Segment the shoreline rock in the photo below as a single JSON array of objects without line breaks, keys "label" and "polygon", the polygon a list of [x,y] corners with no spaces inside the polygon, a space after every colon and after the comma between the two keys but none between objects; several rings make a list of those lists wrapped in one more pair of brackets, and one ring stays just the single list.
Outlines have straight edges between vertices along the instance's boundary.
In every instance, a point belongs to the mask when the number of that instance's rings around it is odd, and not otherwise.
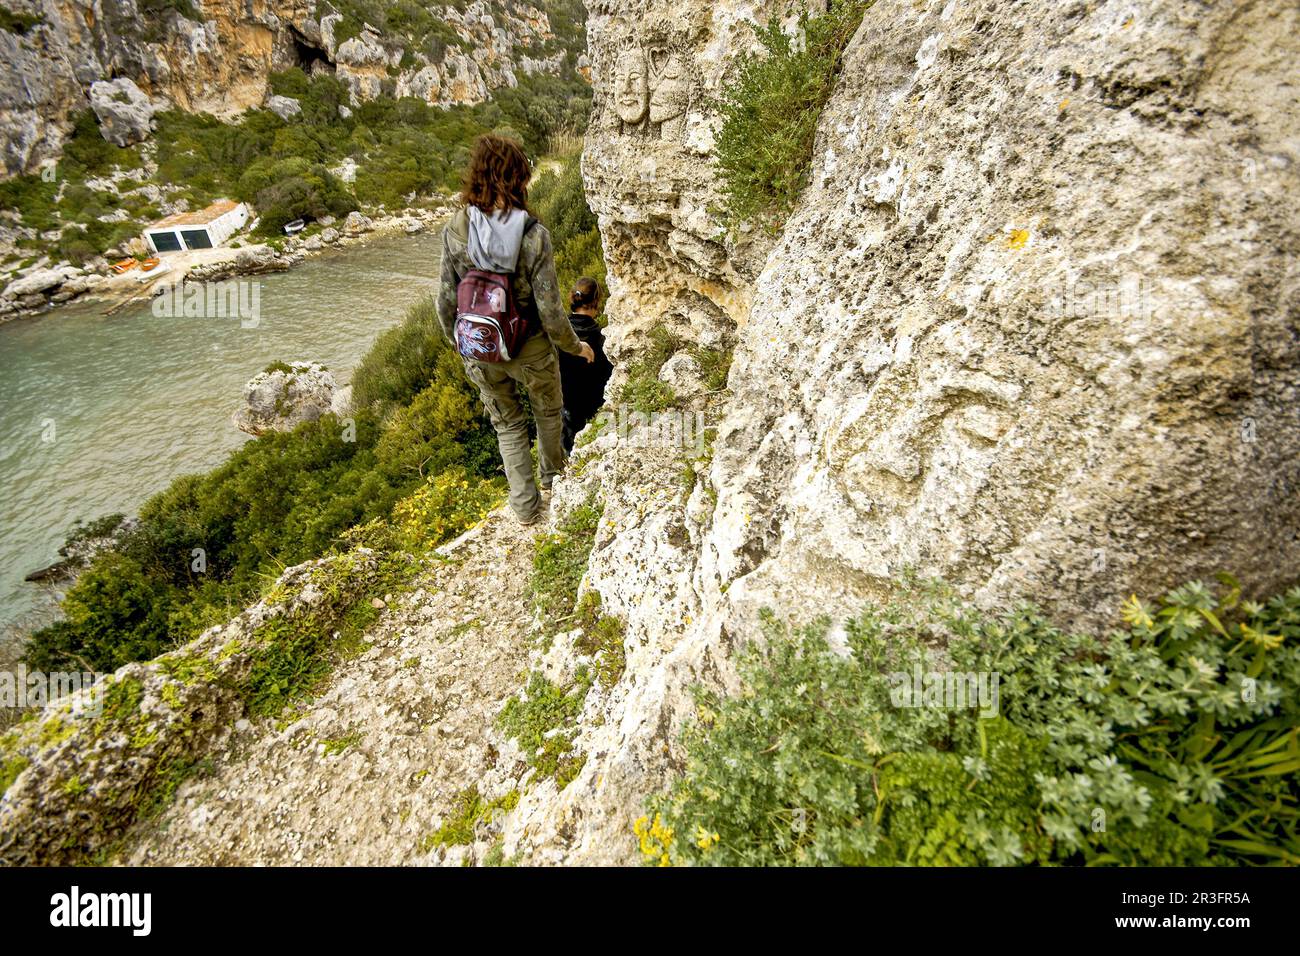
[{"label": "shoreline rock", "polygon": [[244,405],[233,414],[233,422],[240,431],[257,436],[273,431],[289,431],[306,422],[318,420],[321,416],[337,409],[340,391],[332,373],[324,366],[314,362],[275,363],[257,375],[244,386]]}]

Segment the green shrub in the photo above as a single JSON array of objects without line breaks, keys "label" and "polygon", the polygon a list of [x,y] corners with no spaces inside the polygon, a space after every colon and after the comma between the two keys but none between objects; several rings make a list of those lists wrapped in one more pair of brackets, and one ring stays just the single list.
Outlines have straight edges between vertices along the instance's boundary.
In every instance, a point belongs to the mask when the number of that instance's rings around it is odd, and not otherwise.
[{"label": "green shrub", "polygon": [[454,362],[461,381],[464,376],[460,363],[442,331],[432,298],[426,297],[413,305],[402,324],[381,333],[354,371],[352,399],[355,407],[384,411],[410,402],[431,379],[440,363]]},{"label": "green shrub", "polygon": [[104,139],[93,111],[87,108],[72,115],[73,131],[64,143],[59,168],[60,174],[74,183],[88,176],[99,176],[104,175],[119,167],[134,168],[140,164],[141,159],[138,146],[121,148]]},{"label": "green shrub", "polygon": [[67,670],[83,661],[93,670],[111,671],[130,661],[150,659],[173,646],[166,619],[174,598],[174,589],[168,581],[149,575],[139,562],[126,555],[109,552],[96,559],[68,591],[62,605],[66,619],[40,632],[45,640],[29,646],[27,660],[44,670]]},{"label": "green shrub", "polygon": [[540,672],[533,672],[523,694],[510,699],[498,718],[498,725],[507,736],[516,739],[530,766],[535,768],[538,778],[552,778],[561,790],[577,776],[585,761],[583,756],[574,752],[572,742],[576,724],[592,682],[592,676],[585,670],[580,670],[573,687],[563,688],[551,682]]},{"label": "green shrub", "polygon": [[663,366],[682,346],[682,339],[666,327],[659,326],[651,331],[648,349],[630,365],[618,400],[637,411],[648,415],[670,407],[678,401],[674,389],[658,378]]},{"label": "green shrub", "polygon": [[587,204],[580,168],[580,154],[575,152],[558,159],[559,170],[548,169],[534,179],[529,188],[529,204],[533,212],[550,231],[562,300],[567,303],[567,295],[578,278],[585,275],[595,279],[603,290],[606,280],[606,272],[597,220]]},{"label": "green shrub", "polygon": [[39,14],[12,11],[0,6],[0,30],[19,35],[25,35],[34,28],[45,23],[44,17]]},{"label": "green shrub", "polygon": [[393,511],[393,522],[405,544],[414,549],[425,549],[435,547],[457,536],[483,520],[488,513],[500,505],[503,499],[503,484],[500,480],[485,481],[469,475],[462,468],[439,473],[408,497],[398,502]]},{"label": "green shrub", "polygon": [[799,32],[805,42],[799,43],[783,31],[776,17],[756,31],[762,54],[741,56],[735,79],[725,85],[718,105],[723,120],[716,147],[716,164],[722,180],[728,215],[734,223],[760,218],[776,226],[789,211],[807,180],[818,120],[840,74],[842,54],[870,3],[859,0],[831,0],[829,11],[813,17],[805,10],[799,18]]},{"label": "green shrub", "polygon": [[[1300,587],[1263,605],[1242,602],[1234,582],[1221,600],[1197,582],[1171,592],[1158,612],[1132,600],[1124,612],[1128,629],[1107,639],[1058,631],[1030,607],[991,617],[972,611],[941,588],[928,588],[916,603],[868,611],[846,626],[843,650],[831,650],[825,621],[792,634],[767,615],[765,647],[747,649],[740,663],[744,692],[726,701],[701,693],[697,719],[686,733],[686,775],[635,824],[646,857],[661,862],[732,865],[811,864],[1090,864],[1165,865],[1300,862]],[[974,707],[908,706],[902,694],[916,666],[924,673],[999,675],[997,715],[982,717]]]}]

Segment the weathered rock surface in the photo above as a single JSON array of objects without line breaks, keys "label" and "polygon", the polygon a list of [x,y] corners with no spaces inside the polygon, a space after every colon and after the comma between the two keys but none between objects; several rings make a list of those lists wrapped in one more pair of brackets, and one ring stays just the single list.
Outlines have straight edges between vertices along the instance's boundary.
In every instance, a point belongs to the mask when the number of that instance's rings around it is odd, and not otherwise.
[{"label": "weathered rock surface", "polygon": [[276,95],[267,97],[264,106],[282,119],[287,120],[301,113],[301,106],[298,100],[288,97]]},{"label": "weathered rock surface", "polygon": [[98,81],[91,85],[89,93],[90,104],[99,122],[101,132],[106,140],[120,147],[127,147],[143,141],[152,133],[154,105],[132,80],[124,77],[119,79]]},{"label": "weathered rock surface", "polygon": [[333,374],[315,362],[296,362],[286,366],[276,366],[259,373],[244,386],[244,405],[234,413],[234,422],[240,430],[256,436],[272,431],[290,431],[305,422],[315,421],[333,409],[337,390]]},{"label": "weathered rock surface", "polygon": [[507,825],[507,847],[538,861],[615,862],[635,855],[628,823],[671,772],[677,728],[692,711],[691,684],[727,685],[733,647],[757,635],[757,612],[765,605],[794,620],[845,616],[889,592],[905,568],[943,576],[988,605],[1030,597],[1066,624],[1106,627],[1124,598],[1230,568],[1261,593],[1293,581],[1300,558],[1300,340],[1300,276],[1288,198],[1300,190],[1299,100],[1288,67],[1300,50],[1294,5],[1278,2],[1210,6],[1192,19],[1175,2],[1040,4],[1025,8],[878,0],[848,48],[843,77],[821,120],[809,186],[776,243],[730,241],[709,211],[718,193],[703,171],[716,122],[700,104],[743,41],[737,19],[764,13],[759,6],[596,2],[589,23],[596,111],[583,166],[610,264],[610,349],[622,370],[661,324],[690,341],[736,340],[728,399],[705,414],[718,430],[712,462],[685,503],[667,488],[681,457],[619,447],[605,430],[586,452],[598,457],[556,486],[560,510],[597,491],[607,504],[586,580],[627,624],[627,673],[579,739],[590,756],[580,776],[556,799],[522,803]]},{"label": "weathered rock surface", "polygon": [[0,775],[8,786],[0,796],[0,865],[81,864],[113,845],[130,828],[147,799],[211,751],[221,751],[246,709],[249,695],[258,684],[258,664],[284,637],[285,628],[265,624],[295,621],[321,630],[328,648],[331,625],[339,612],[372,586],[377,563],[373,551],[362,549],[285,570],[269,596],[226,624],[209,629],[201,637],[146,664],[131,663],[100,682],[47,707],[40,719],[20,724],[0,738]]}]

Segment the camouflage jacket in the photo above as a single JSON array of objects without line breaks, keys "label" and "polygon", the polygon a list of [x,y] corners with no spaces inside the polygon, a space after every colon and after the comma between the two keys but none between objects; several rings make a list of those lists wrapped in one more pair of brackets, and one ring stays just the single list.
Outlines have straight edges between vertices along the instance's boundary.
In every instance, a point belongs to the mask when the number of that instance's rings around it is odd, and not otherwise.
[{"label": "camouflage jacket", "polygon": [[[549,231],[539,222],[526,231],[522,241],[517,269],[512,278],[512,290],[517,306],[522,312],[535,303],[543,330],[555,347],[575,355],[580,354],[581,344],[570,323],[567,311],[561,303]],[[457,286],[461,278],[473,267],[467,255],[468,215],[463,208],[445,226],[442,233],[442,259],[440,285],[437,301],[437,313],[445,336],[454,343],[454,328],[457,300]]]}]

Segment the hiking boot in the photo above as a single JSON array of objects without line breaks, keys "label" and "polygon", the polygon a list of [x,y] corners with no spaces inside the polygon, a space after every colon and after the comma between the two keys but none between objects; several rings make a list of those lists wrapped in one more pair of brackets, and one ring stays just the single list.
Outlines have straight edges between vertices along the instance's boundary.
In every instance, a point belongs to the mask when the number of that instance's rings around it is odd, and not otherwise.
[{"label": "hiking boot", "polygon": [[522,517],[516,516],[520,524],[525,527],[537,524],[545,515],[547,510],[545,502],[541,502],[535,510],[527,517]]}]

